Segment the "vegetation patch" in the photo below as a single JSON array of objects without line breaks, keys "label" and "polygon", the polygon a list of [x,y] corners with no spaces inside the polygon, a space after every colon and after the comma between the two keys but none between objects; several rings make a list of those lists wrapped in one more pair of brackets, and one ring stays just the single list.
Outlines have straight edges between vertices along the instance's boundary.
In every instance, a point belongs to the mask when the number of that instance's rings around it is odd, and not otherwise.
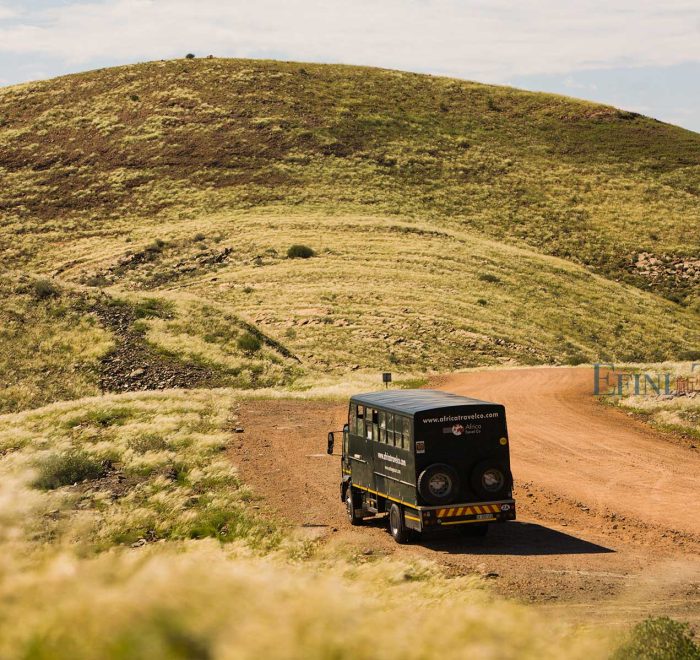
[{"label": "vegetation patch", "polygon": [[[52,543],[71,542],[89,551],[104,550],[119,544],[147,544],[162,539],[198,539],[212,536],[222,542],[243,541],[258,549],[272,549],[282,540],[274,526],[253,514],[251,493],[241,484],[225,452],[231,436],[228,430],[236,418],[229,412],[233,401],[226,395],[198,391],[185,396],[144,394],[56,405],[35,413],[6,417],[0,425],[0,451],[12,449],[12,465],[0,459],[0,479],[20,470],[27,484],[43,493],[35,505],[37,513],[22,526]],[[35,530],[42,511],[58,512]]]},{"label": "vegetation patch", "polygon": [[688,624],[679,622],[666,617],[648,619],[636,625],[632,631],[629,638],[612,656],[612,660],[700,660],[700,648],[693,638],[692,633]]},{"label": "vegetation patch", "polygon": [[305,245],[296,244],[289,247],[287,251],[287,257],[291,259],[298,259],[296,258],[307,259],[313,257],[315,253],[313,249]]},{"label": "vegetation patch", "polygon": [[33,483],[36,488],[51,490],[97,478],[102,474],[103,468],[102,464],[85,453],[78,451],[70,451],[62,454],[51,454],[38,464],[39,475]]}]

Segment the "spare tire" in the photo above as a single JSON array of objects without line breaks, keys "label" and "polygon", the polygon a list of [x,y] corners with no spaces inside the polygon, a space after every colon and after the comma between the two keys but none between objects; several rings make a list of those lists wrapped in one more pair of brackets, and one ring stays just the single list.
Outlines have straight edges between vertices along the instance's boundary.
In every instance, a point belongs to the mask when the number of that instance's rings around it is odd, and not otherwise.
[{"label": "spare tire", "polygon": [[505,497],[510,491],[512,484],[512,476],[509,470],[497,461],[487,460],[476,465],[472,472],[470,483],[475,493],[480,497],[486,499],[499,499]]},{"label": "spare tire", "polygon": [[446,464],[432,464],[419,475],[417,483],[418,492],[426,503],[433,505],[442,505],[452,503],[456,498],[460,489],[459,477],[455,469]]}]

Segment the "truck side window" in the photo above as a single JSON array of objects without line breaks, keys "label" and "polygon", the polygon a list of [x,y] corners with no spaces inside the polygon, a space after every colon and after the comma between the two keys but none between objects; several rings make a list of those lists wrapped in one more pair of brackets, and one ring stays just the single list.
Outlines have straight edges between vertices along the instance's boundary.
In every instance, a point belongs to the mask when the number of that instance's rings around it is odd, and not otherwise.
[{"label": "truck side window", "polygon": [[355,431],[356,435],[364,437],[365,432],[364,423],[364,418],[365,410],[363,405],[357,405],[357,425]]},{"label": "truck side window", "polygon": [[403,449],[410,449],[412,444],[411,429],[411,420],[407,417],[403,417]]},{"label": "truck side window", "polygon": [[387,433],[386,418],[387,416],[385,412],[379,410],[379,440],[383,443],[387,443]]},{"label": "truck side window", "polygon": [[369,441],[374,439],[373,431],[374,411],[368,407],[366,410],[366,418],[365,422],[366,430],[366,437]]},{"label": "truck side window", "polygon": [[387,413],[386,416],[387,436],[387,440],[388,444],[395,445],[394,438],[394,415],[391,413]]},{"label": "truck side window", "polygon": [[349,432],[355,434],[357,425],[357,407],[355,403],[350,403],[349,422]]},{"label": "truck side window", "polygon": [[394,418],[394,443],[396,447],[404,448],[402,437],[403,431],[403,417],[396,415]]}]

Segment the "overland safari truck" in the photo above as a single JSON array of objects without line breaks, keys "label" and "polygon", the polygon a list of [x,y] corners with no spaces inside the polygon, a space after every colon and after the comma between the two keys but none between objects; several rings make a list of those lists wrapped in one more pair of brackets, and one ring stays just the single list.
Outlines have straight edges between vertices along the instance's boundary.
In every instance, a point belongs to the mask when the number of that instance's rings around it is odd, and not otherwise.
[{"label": "overland safari truck", "polygon": [[[513,497],[505,410],[502,405],[433,390],[393,390],[355,395],[350,400],[348,422],[343,429],[340,500],[345,501],[350,524],[359,525],[363,518],[388,512],[389,529],[397,543],[405,543],[416,533],[458,526],[471,536],[485,536],[490,522],[502,522],[515,519],[515,503]],[[332,431],[328,437],[328,453],[332,455],[335,439]]]}]

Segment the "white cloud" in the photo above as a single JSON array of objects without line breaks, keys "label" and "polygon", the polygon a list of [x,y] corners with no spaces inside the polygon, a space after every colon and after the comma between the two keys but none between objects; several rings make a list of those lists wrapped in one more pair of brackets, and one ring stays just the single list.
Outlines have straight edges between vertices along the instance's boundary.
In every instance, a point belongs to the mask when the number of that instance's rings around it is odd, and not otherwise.
[{"label": "white cloud", "polygon": [[[663,4],[647,0],[585,0],[570,4],[556,0],[380,0],[228,0],[110,0],[100,3],[72,2],[42,10],[24,10],[20,17],[0,28],[0,52],[51,56],[77,66],[95,60],[116,62],[181,56],[188,52],[226,56],[268,56],[288,59],[356,63],[449,74],[497,82],[514,75],[567,72],[588,68],[623,66],[671,65],[700,59],[700,6],[696,0],[667,0]],[[0,11],[21,11],[20,2],[5,2]]]}]

